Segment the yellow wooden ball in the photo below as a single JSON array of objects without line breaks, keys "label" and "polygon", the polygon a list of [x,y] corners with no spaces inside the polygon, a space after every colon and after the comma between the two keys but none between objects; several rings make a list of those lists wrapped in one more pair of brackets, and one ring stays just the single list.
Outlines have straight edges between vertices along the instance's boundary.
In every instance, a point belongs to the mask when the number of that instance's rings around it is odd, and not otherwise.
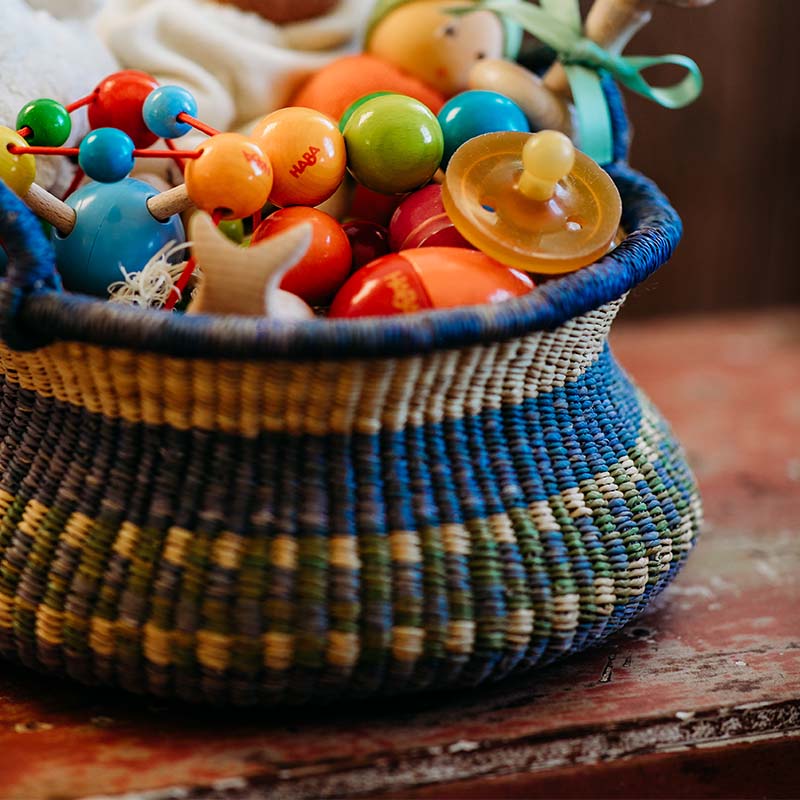
[{"label": "yellow wooden ball", "polygon": [[29,143],[15,131],[9,128],[0,126],[0,179],[13,191],[21,197],[27,193],[36,177],[36,164],[34,156],[28,154],[16,155],[10,152],[9,148],[14,146],[25,147]]}]

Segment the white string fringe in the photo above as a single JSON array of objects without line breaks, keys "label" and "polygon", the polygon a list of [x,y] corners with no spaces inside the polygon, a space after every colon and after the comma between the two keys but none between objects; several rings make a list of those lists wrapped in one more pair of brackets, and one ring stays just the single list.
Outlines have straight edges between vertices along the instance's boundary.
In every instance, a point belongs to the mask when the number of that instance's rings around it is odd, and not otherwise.
[{"label": "white string fringe", "polygon": [[176,280],[180,277],[187,262],[183,260],[174,263],[172,259],[178,254],[189,249],[193,244],[170,241],[159,252],[154,255],[141,271],[129,273],[121,263],[120,266],[123,280],[111,284],[108,288],[110,302],[148,308],[161,308],[173,292]]}]

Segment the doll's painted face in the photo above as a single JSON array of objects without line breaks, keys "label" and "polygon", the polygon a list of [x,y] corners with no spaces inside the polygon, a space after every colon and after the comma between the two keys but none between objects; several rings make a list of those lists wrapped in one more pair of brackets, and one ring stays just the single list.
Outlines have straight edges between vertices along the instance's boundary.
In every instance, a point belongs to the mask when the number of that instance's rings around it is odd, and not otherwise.
[{"label": "doll's painted face", "polygon": [[486,58],[502,58],[504,48],[504,31],[501,23],[495,15],[485,10],[457,16],[446,13],[451,8],[463,8],[464,0],[419,0],[403,5],[392,11],[375,26],[369,39],[368,52],[414,76],[449,97],[467,88],[469,73],[476,61]]},{"label": "doll's painted face", "polygon": [[314,18],[330,11],[339,4],[339,0],[216,0],[223,3],[236,6],[243,10],[257,13],[266,19],[275,23],[281,24]]}]

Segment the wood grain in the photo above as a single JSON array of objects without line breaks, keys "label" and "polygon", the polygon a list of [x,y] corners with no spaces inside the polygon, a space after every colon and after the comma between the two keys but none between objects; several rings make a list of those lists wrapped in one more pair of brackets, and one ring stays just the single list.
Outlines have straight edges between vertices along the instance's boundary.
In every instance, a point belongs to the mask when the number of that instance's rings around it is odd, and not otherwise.
[{"label": "wood grain", "polygon": [[631,164],[656,180],[684,218],[685,238],[672,262],[635,295],[625,314],[632,316],[742,308],[758,308],[777,303],[800,303],[800,257],[794,240],[800,230],[800,159],[800,49],[796,45],[796,33],[800,28],[800,4],[794,0],[722,0],[706,8],[686,9],[657,5],[650,24],[629,44],[627,54],[685,53],[700,64],[706,81],[704,95],[693,105],[678,111],[667,111],[628,93],[629,110],[636,129]]}]

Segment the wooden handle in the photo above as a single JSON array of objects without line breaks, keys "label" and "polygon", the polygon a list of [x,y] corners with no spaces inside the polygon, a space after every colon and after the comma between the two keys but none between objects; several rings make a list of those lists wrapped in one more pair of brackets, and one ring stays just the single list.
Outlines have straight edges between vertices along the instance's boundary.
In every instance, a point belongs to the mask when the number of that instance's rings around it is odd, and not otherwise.
[{"label": "wooden handle", "polygon": [[[587,16],[584,28],[585,36],[610,51],[616,53],[622,52],[631,39],[650,21],[656,0],[596,0]],[[546,86],[555,92],[563,94],[568,92],[569,86],[566,73],[560,64],[555,64],[548,72],[544,79]]]},{"label": "wooden handle", "polygon": [[171,189],[151,197],[147,202],[147,206],[152,215],[157,219],[163,221],[168,219],[173,215],[182,213],[195,206],[188,195],[185,185],[180,185]]},{"label": "wooden handle", "polygon": [[34,183],[22,199],[35,214],[49,223],[63,236],[68,236],[75,228],[76,212],[71,207],[41,187]]}]

